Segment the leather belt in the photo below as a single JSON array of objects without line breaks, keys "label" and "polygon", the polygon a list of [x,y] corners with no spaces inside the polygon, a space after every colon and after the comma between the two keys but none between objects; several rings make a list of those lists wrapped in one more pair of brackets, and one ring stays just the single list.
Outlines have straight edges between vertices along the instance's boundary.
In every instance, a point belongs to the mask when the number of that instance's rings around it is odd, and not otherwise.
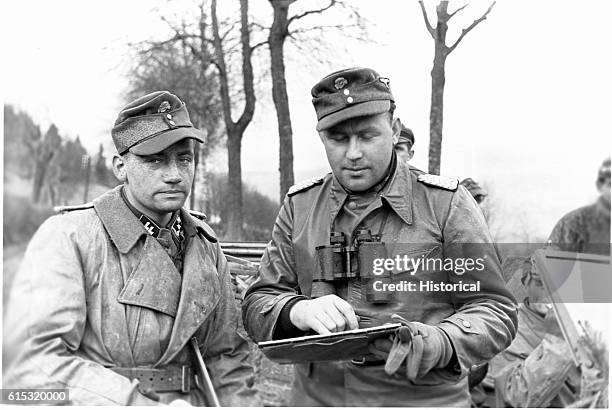
[{"label": "leather belt", "polygon": [[138,388],[139,392],[143,394],[178,391],[185,393],[189,393],[192,387],[194,387],[197,383],[190,367],[186,365],[179,367],[170,367],[162,369],[140,368],[125,368],[119,367],[111,368],[113,371],[130,379],[136,379],[139,381]]},{"label": "leather belt", "polygon": [[383,365],[385,364],[385,360],[378,357],[374,355],[363,355],[365,356],[361,356],[351,359],[351,363],[354,365],[359,366],[374,366]]}]

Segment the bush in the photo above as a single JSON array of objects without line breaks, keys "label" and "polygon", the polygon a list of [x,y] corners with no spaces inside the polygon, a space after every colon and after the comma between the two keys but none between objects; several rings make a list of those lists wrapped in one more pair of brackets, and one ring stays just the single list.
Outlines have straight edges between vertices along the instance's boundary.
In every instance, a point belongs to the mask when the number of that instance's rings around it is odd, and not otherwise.
[{"label": "bush", "polygon": [[8,194],[5,191],[3,207],[4,212],[3,227],[3,233],[4,247],[11,245],[24,243],[29,241],[40,225],[50,216],[54,214],[53,209],[48,206],[41,206],[33,204],[29,199]]},{"label": "bush", "polygon": [[[279,203],[260,193],[253,187],[243,183],[243,241],[269,241],[271,237],[271,232],[279,210]],[[206,175],[205,186],[200,196],[199,206],[208,216],[207,222],[216,232],[224,240],[226,223],[228,216],[228,194],[227,175],[210,173]]]}]

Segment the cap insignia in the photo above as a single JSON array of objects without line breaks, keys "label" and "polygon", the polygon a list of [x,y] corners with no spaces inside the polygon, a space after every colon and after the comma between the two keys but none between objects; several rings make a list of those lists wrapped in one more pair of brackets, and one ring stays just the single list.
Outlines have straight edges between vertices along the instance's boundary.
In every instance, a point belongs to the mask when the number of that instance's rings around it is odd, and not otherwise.
[{"label": "cap insignia", "polygon": [[339,90],[345,87],[348,83],[348,81],[343,77],[338,77],[334,82],[334,87],[338,90]]},{"label": "cap insignia", "polygon": [[158,113],[163,113],[169,110],[170,110],[171,106],[169,102],[167,101],[163,101],[160,105],[158,109]]},{"label": "cap insignia", "polygon": [[390,80],[387,78],[383,77],[379,77],[379,81],[384,84],[387,88],[390,88]]}]

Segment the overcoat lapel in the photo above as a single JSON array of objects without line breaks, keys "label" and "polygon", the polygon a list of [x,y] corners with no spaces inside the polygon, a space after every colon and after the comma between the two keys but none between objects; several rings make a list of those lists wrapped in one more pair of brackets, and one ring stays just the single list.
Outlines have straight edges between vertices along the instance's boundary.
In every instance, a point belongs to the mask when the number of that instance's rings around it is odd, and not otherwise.
[{"label": "overcoat lapel", "polygon": [[[220,299],[220,284],[215,262],[212,258],[206,245],[206,241],[199,232],[189,240],[184,261],[183,278],[180,301],[169,344],[156,366],[162,366],[170,362],[175,355],[181,350],[199,328],[214,311]],[[183,211],[182,217],[186,226],[194,224],[194,220]]]},{"label": "overcoat lapel", "polygon": [[176,316],[181,286],[181,277],[172,261],[157,240],[148,234],[141,253],[141,257],[136,267],[129,277],[118,298],[119,302],[126,304],[144,307],[158,311],[174,317]]}]

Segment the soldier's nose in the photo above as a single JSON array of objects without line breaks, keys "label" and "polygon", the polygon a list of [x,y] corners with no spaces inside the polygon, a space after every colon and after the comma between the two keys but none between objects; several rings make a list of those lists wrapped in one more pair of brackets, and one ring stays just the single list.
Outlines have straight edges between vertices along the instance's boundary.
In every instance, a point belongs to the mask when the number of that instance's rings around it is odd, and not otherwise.
[{"label": "soldier's nose", "polygon": [[170,183],[177,183],[181,182],[182,178],[177,166],[175,163],[171,163],[166,169],[163,175],[163,178],[165,182]]}]

